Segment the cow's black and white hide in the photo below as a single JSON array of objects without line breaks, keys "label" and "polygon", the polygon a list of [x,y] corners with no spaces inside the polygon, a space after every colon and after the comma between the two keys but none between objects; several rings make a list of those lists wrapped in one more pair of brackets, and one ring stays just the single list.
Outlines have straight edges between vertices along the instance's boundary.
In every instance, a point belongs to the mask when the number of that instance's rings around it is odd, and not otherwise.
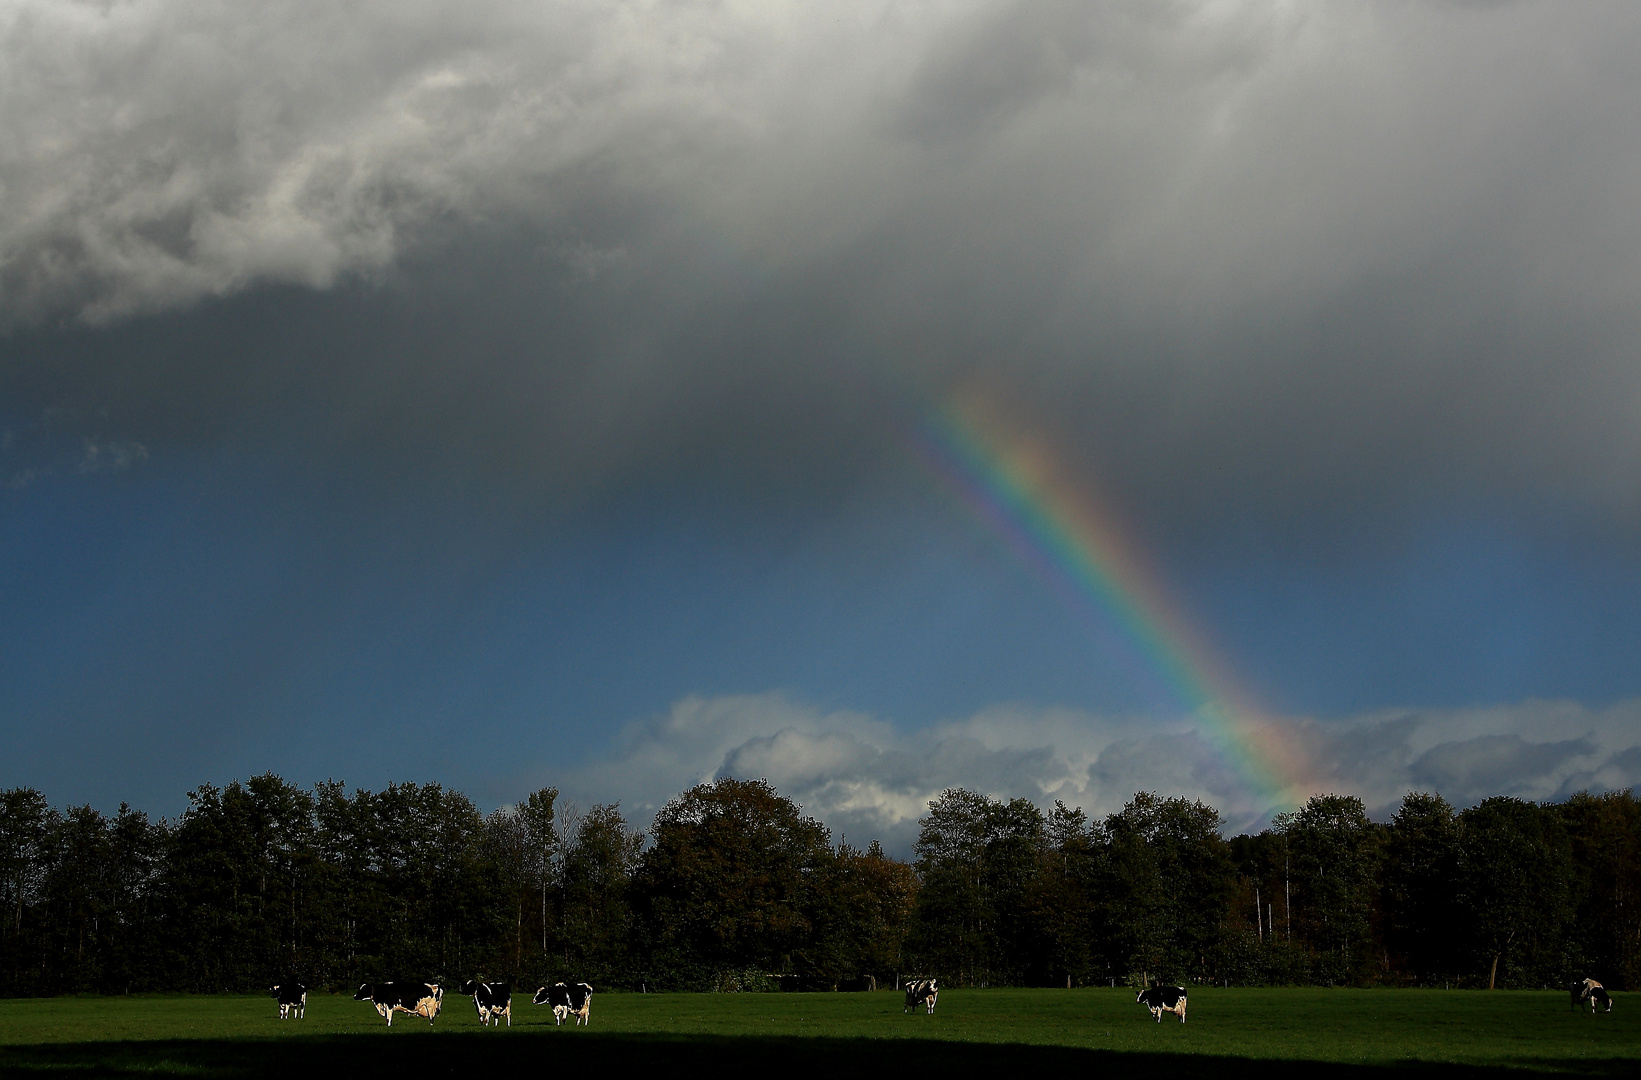
[{"label": "cow's black and white hide", "polygon": [[914,1010],[920,1005],[925,1005],[928,1014],[932,1014],[935,1008],[938,994],[937,979],[915,979],[908,982],[905,988],[905,1001],[903,1012]]},{"label": "cow's black and white hide", "polygon": [[307,989],[304,985],[295,982],[278,984],[270,988],[278,1006],[280,1020],[293,1016],[299,1019],[304,1017]]},{"label": "cow's black and white hide", "polygon": [[583,982],[571,985],[559,981],[551,986],[539,988],[533,999],[534,1004],[551,1006],[557,1025],[562,1025],[568,1017],[575,1016],[577,1025],[585,1024],[590,1025],[590,1000],[594,991],[590,984]]},{"label": "cow's black and white hide", "polygon": [[1589,997],[1592,1015],[1598,1011],[1612,1012],[1612,1002],[1609,994],[1601,985],[1597,985],[1591,989]]},{"label": "cow's black and white hide", "polygon": [[473,997],[481,1024],[488,1025],[493,1019],[499,1027],[502,1016],[506,1018],[509,1028],[511,1020],[510,1004],[511,1000],[511,993],[509,984],[505,982],[489,982],[469,981],[459,989],[463,995]]},{"label": "cow's black and white hide", "polygon": [[1163,1012],[1171,1012],[1177,1015],[1182,1023],[1185,1023],[1187,996],[1185,988],[1178,986],[1157,986],[1140,990],[1136,998],[1137,1003],[1145,1004],[1159,1024]]},{"label": "cow's black and white hide", "polygon": [[412,981],[372,984],[362,984],[354,996],[354,1000],[369,1000],[391,1028],[393,1012],[399,1012],[426,1017],[430,1024],[442,1008],[442,987],[437,984]]}]

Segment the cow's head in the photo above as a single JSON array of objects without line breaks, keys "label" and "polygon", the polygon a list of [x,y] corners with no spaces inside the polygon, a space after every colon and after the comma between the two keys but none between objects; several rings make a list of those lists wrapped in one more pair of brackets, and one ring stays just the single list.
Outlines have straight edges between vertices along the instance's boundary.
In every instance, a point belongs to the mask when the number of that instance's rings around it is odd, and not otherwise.
[{"label": "cow's head", "polygon": [[360,986],[354,996],[353,1000],[369,1000],[373,997],[371,984],[366,983]]},{"label": "cow's head", "polygon": [[534,995],[532,999],[533,1004],[540,1005],[548,1003],[550,995],[550,987],[542,986]]}]

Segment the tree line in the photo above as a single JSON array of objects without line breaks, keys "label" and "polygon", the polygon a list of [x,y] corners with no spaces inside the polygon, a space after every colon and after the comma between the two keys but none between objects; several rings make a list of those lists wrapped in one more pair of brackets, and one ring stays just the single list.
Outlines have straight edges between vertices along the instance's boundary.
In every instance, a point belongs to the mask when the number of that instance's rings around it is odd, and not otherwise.
[{"label": "tree line", "polygon": [[928,805],[911,863],[842,842],[766,782],[723,778],[679,794],[639,833],[613,804],[576,809],[549,787],[485,816],[465,794],[436,785],[392,784],[377,793],[326,781],[306,790],[270,774],[193,791],[180,817],[158,821],[124,805],[112,816],[88,806],[55,808],[34,788],[0,791],[0,959],[5,994],[252,991],[286,978],[336,990],[387,978],[505,978],[525,987],[567,978],[608,989],[761,990],[780,985],[830,989],[844,980],[937,974],[949,985],[1097,985],[1153,982],[1538,987],[1589,973],[1612,988],[1641,985],[1641,800],[1628,791],[1540,804],[1499,796],[1459,811],[1436,794],[1408,794],[1389,823],[1371,822],[1358,798],[1320,794],[1257,834],[1226,838],[1220,813],[1203,802],[1139,792],[1119,812],[1093,820],[1080,809],[948,789]]}]

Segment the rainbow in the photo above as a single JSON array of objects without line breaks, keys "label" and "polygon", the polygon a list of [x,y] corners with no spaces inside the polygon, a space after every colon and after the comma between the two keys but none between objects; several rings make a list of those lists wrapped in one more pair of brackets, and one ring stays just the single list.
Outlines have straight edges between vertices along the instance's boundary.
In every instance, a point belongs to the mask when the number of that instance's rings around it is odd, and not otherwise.
[{"label": "rainbow", "polygon": [[1292,807],[1313,790],[1310,765],[1289,726],[1257,709],[1200,632],[1169,595],[1162,578],[1120,524],[1118,517],[1093,498],[1086,484],[1072,483],[1047,445],[1010,429],[980,395],[967,395],[924,410],[915,426],[914,444],[919,456],[947,481],[973,512],[1098,627],[1115,623],[1123,638],[1190,713],[1202,738],[1234,769],[1251,796],[1269,806]]}]

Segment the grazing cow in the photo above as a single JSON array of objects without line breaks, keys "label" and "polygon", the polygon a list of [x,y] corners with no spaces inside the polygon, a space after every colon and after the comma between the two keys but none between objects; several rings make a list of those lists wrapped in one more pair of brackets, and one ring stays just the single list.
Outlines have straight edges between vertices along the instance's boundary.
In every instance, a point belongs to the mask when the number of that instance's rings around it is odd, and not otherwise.
[{"label": "grazing cow", "polygon": [[1592,1014],[1597,1010],[1598,1001],[1606,1004],[1608,1012],[1611,1008],[1610,998],[1601,983],[1588,977],[1572,982],[1569,987],[1570,993],[1570,1007],[1576,1011],[1581,1003],[1590,1001]]},{"label": "grazing cow", "polygon": [[926,1005],[927,1013],[932,1015],[935,1008],[938,992],[937,979],[914,979],[907,982],[905,989],[905,1004],[902,1012],[913,1011],[921,1004]]},{"label": "grazing cow", "polygon": [[1159,1024],[1163,1012],[1173,1012],[1184,1024],[1186,1015],[1187,994],[1185,988],[1178,986],[1157,986],[1140,990],[1135,1002],[1145,1004]]},{"label": "grazing cow", "polygon": [[511,1020],[510,1004],[511,1000],[510,985],[505,982],[487,982],[469,981],[459,989],[463,995],[473,997],[481,1024],[487,1025],[494,1019],[500,1027],[500,1018],[505,1016],[509,1027]]},{"label": "grazing cow", "polygon": [[304,985],[297,983],[285,983],[270,987],[278,1005],[280,1019],[285,1019],[292,1015],[299,1019],[304,1017],[307,989]]},{"label": "grazing cow", "polygon": [[568,985],[561,981],[549,987],[540,988],[532,1000],[537,1005],[546,1004],[551,1006],[557,1025],[561,1025],[571,1015],[577,1018],[577,1025],[586,1024],[590,1026],[590,999],[594,992],[592,987],[584,982]]},{"label": "grazing cow", "polygon": [[399,1012],[426,1017],[430,1026],[442,1007],[442,987],[437,984],[411,981],[374,984],[362,984],[354,996],[354,1000],[369,1000],[391,1028],[393,1012]]}]

